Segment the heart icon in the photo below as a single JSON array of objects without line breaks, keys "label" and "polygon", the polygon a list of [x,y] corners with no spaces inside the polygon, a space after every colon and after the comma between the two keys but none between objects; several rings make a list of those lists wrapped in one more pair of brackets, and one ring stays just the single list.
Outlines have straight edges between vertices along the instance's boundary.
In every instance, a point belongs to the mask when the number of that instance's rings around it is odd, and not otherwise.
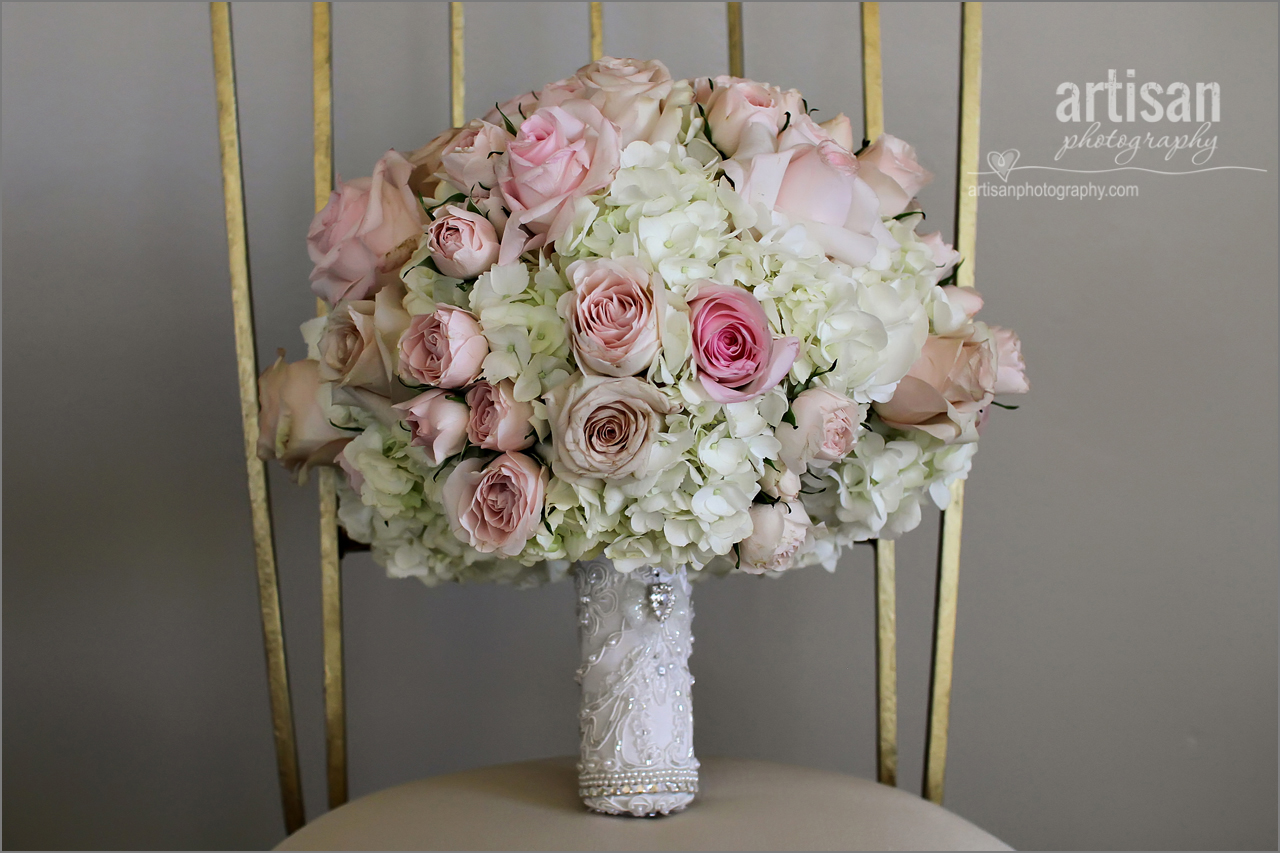
[{"label": "heart icon", "polygon": [[1003,152],[992,151],[988,153],[987,158],[988,165],[1003,181],[1007,182],[1008,177],[1020,155],[1018,149],[1009,149]]}]

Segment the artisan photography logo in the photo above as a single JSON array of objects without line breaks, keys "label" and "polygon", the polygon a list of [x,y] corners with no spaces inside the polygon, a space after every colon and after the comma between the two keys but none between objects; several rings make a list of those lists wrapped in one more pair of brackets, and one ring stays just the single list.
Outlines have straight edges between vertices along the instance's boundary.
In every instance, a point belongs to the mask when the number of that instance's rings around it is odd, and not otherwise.
[{"label": "artisan photography logo", "polygon": [[[969,188],[971,196],[1099,199],[1138,197],[1138,185],[1105,183],[1011,183],[1011,175],[1022,170],[1087,175],[1102,175],[1125,172],[1172,176],[1218,171],[1266,172],[1260,168],[1210,162],[1222,146],[1216,128],[1222,117],[1222,88],[1218,82],[1138,83],[1135,69],[1126,69],[1122,81],[1115,69],[1109,69],[1104,82],[1064,82],[1057,87],[1056,120],[1067,126],[1050,164],[1027,163],[1017,148],[987,151],[984,164],[987,168],[970,174],[993,177],[1000,182],[977,182]],[[1096,152],[1108,154],[1100,159]]]}]

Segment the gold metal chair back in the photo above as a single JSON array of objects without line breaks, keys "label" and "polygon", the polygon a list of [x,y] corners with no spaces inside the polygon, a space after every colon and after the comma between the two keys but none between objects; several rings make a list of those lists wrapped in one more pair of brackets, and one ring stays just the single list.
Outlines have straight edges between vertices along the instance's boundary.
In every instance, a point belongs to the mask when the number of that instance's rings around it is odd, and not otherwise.
[{"label": "gold metal chair back", "polygon": [[[263,462],[257,458],[258,416],[257,366],[249,269],[230,4],[214,1],[210,7],[238,375],[258,584],[273,727],[286,830],[292,834],[306,822],[287,668],[268,486]],[[938,561],[923,789],[923,797],[941,804],[944,788],[965,482],[952,486],[950,504],[943,513]],[[348,801],[348,788],[342,638],[341,572],[334,471],[325,467],[319,471],[320,541],[328,803],[331,810]],[[959,148],[955,245],[966,261],[958,270],[956,283],[966,288],[974,285],[976,194],[969,191],[977,183],[982,39],[982,2],[962,2]],[[875,541],[876,609],[877,778],[882,784],[897,785],[897,731],[895,550],[893,541]],[[333,186],[331,4],[312,3],[315,209],[325,205]],[[874,141],[884,130],[879,3],[860,3],[865,137]],[[451,114],[454,128],[465,124],[464,3],[450,2]],[[726,5],[730,75],[744,77],[743,3],[729,1]],[[603,56],[603,3],[589,2],[591,59]],[[323,315],[327,306],[317,299],[317,311]]]}]

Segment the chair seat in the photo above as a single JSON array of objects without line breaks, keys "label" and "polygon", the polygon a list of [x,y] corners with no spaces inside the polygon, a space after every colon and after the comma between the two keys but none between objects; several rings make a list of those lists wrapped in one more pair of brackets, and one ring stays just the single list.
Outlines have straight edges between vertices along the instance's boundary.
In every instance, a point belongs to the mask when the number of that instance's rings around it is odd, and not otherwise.
[{"label": "chair seat", "polygon": [[538,850],[1009,850],[1007,845],[962,818],[908,792],[844,774],[753,760],[713,758],[702,761],[700,795],[686,811],[665,817],[641,818],[604,816],[588,812],[577,797],[575,759],[566,757],[501,765],[410,782],[362,797],[322,816],[285,840],[276,850],[368,849],[401,850],[533,849]]}]

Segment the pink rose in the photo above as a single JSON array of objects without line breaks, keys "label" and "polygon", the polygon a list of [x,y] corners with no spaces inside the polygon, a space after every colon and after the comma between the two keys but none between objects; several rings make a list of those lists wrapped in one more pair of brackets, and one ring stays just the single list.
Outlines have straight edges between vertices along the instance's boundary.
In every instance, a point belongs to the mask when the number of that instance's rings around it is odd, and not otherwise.
[{"label": "pink rose", "polygon": [[1012,330],[991,326],[990,331],[996,342],[997,354],[997,373],[994,386],[994,394],[1025,393],[1029,392],[1029,382],[1025,374],[1026,367],[1022,357],[1020,340]]},{"label": "pink rose", "polygon": [[857,156],[864,168],[861,175],[874,189],[880,200],[882,214],[887,217],[895,216],[905,211],[909,203],[932,178],[932,174],[919,165],[914,148],[903,141],[888,134],[884,134]]},{"label": "pink rose", "polygon": [[642,477],[648,475],[653,439],[663,426],[663,417],[676,409],[655,386],[634,377],[610,378],[579,375],[576,380],[562,384],[547,394],[545,398],[557,459],[557,475],[619,480],[629,476]]},{"label": "pink rose", "polygon": [[534,414],[532,403],[516,401],[514,397],[514,383],[509,380],[503,380],[496,384],[480,381],[466,393],[466,402],[470,409],[470,415],[466,425],[466,434],[472,444],[488,450],[505,451],[523,450],[533,445],[535,438],[532,422]]},{"label": "pink rose", "polygon": [[934,276],[935,282],[939,282],[947,278],[956,267],[961,257],[960,253],[942,238],[940,232],[932,232],[928,234],[918,235],[919,239],[928,249],[934,261],[938,268]]},{"label": "pink rose", "polygon": [[741,402],[755,398],[775,387],[789,371],[798,354],[799,341],[796,337],[773,338],[765,312],[754,295],[738,287],[721,285],[706,280],[695,284],[694,296],[689,300],[694,357],[702,384],[711,400],[722,403]]},{"label": "pink rose", "polygon": [[968,337],[949,337],[929,336],[920,357],[901,381],[889,402],[874,404],[878,415],[887,425],[901,429],[919,429],[948,443],[965,443],[977,440],[977,422],[982,411],[990,405],[995,391],[998,357],[995,339],[983,324],[977,323]]},{"label": "pink rose", "polygon": [[767,504],[759,503],[753,504],[749,512],[753,525],[753,532],[738,545],[739,567],[743,572],[754,574],[785,571],[790,568],[795,556],[807,539],[812,523],[802,504],[796,501]]},{"label": "pink rose", "polygon": [[398,282],[380,289],[373,300],[344,301],[337,304],[328,316],[324,331],[318,343],[319,355],[319,375],[322,380],[340,385],[367,388],[384,397],[392,396],[399,339],[409,324],[409,314],[402,308],[403,289]]},{"label": "pink rose", "polygon": [[445,512],[455,537],[479,551],[487,553],[499,552],[508,557],[518,557],[540,522],[548,479],[547,471],[529,456],[516,452],[507,452],[486,465],[482,459],[469,459],[462,462],[452,471],[445,483],[442,496]]},{"label": "pink rose", "polygon": [[425,145],[409,153],[406,158],[413,168],[408,181],[409,188],[416,195],[431,199],[435,194],[440,180],[443,153],[464,130],[459,128],[451,128],[442,132]]},{"label": "pink rose", "polygon": [[495,167],[497,156],[503,152],[513,137],[502,127],[480,120],[473,120],[448,142],[440,156],[440,165],[448,179],[453,185],[474,198],[487,198],[496,185]]},{"label": "pink rose", "polygon": [[427,240],[433,263],[441,274],[459,279],[469,279],[474,278],[491,268],[498,257],[499,243],[495,229],[487,218],[460,207],[449,205],[444,208],[427,228]]},{"label": "pink rose", "polygon": [[706,89],[699,87],[697,102],[704,104],[707,123],[714,144],[725,157],[744,157],[774,148],[774,140],[781,128],[788,123],[786,113],[790,113],[793,121],[804,112],[800,94],[794,90],[784,92],[772,86],[745,79],[720,76],[711,81]]},{"label": "pink rose", "polygon": [[726,161],[725,171],[735,183],[741,196],[751,204],[762,204],[785,215],[789,220],[804,225],[807,232],[829,256],[854,266],[864,265],[874,257],[881,242],[897,245],[881,222],[879,204],[875,191],[862,179],[858,159],[834,142],[826,141],[817,144],[799,143],[778,152],[757,155],[744,164],[733,161]]},{"label": "pink rose", "polygon": [[637,258],[627,257],[614,260],[580,260],[569,265],[566,274],[574,289],[566,296],[570,342],[577,362],[584,372],[614,376],[634,375],[648,369],[659,349],[658,312],[649,274]]},{"label": "pink rose", "polygon": [[[558,239],[573,215],[572,199],[590,194],[608,186],[619,166],[621,148],[617,127],[600,113],[599,109],[587,101],[569,100],[558,106],[541,108],[524,122],[497,166],[498,185],[511,213],[505,225],[499,264],[513,263],[523,251]],[[531,241],[521,229],[526,229],[536,237]]]},{"label": "pink rose", "polygon": [[803,392],[790,405],[795,422],[794,426],[784,421],[776,430],[776,436],[781,444],[781,456],[789,470],[804,472],[809,463],[815,460],[828,463],[840,460],[853,450],[865,412],[858,404],[843,395],[818,385]]},{"label": "pink rose", "polygon": [[423,211],[407,185],[413,166],[393,149],[379,160],[372,177],[338,183],[327,204],[314,218],[308,231],[308,252],[315,266],[310,277],[313,291],[332,305],[343,299],[364,299],[379,286],[378,274],[392,272],[407,260],[414,250],[422,229]]},{"label": "pink rose", "polygon": [[281,350],[277,361],[259,376],[259,432],[257,442],[257,456],[264,460],[275,458],[300,482],[304,482],[311,466],[333,464],[336,456],[353,435],[331,425],[321,401],[322,387],[317,362],[311,359],[286,364]]},{"label": "pink rose", "polygon": [[431,465],[438,466],[450,457],[461,453],[466,444],[468,422],[470,414],[467,404],[459,401],[445,389],[432,389],[410,400],[394,405],[394,409],[405,412],[404,418],[412,434],[411,445],[423,447]]},{"label": "pink rose", "polygon": [[414,316],[400,341],[399,373],[404,379],[412,383],[447,388],[459,388],[471,384],[480,376],[484,360],[488,353],[488,344],[475,317],[467,311],[441,303],[432,313]]},{"label": "pink rose", "polygon": [[636,140],[648,140],[659,120],[662,101],[670,94],[674,82],[666,66],[657,60],[646,61],[605,57],[578,70],[575,76],[583,85],[582,96],[598,107],[603,115],[619,127],[622,147]]}]

